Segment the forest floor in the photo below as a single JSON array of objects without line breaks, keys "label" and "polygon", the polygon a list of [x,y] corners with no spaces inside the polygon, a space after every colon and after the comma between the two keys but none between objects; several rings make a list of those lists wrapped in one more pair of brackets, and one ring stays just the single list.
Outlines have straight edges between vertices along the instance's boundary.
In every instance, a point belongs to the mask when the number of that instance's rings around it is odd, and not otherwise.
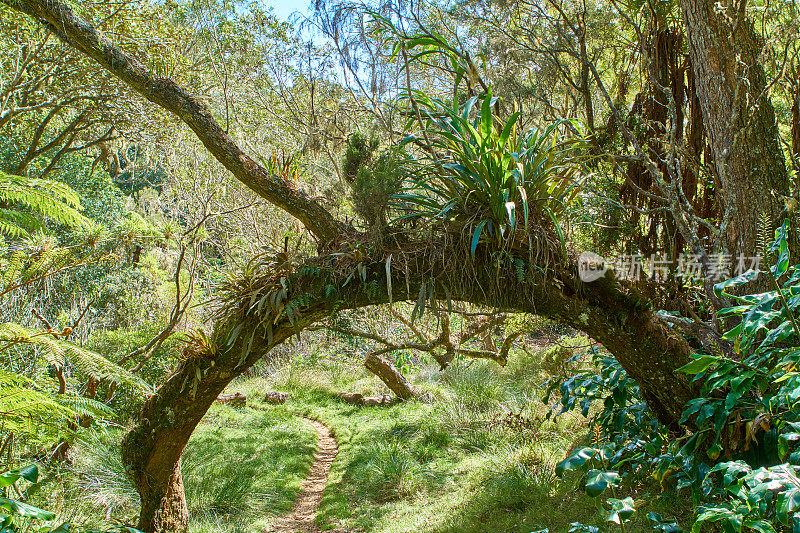
[{"label": "forest floor", "polygon": [[[286,431],[275,444],[294,456],[283,458],[291,464],[305,465],[306,470],[293,471],[291,479],[308,479],[293,492],[282,493],[283,502],[273,501],[270,509],[287,508],[284,513],[275,513],[261,529],[246,526],[247,518],[264,520],[254,509],[229,510],[227,516],[230,526],[212,530],[234,533],[257,531],[316,531],[379,533],[540,533],[568,533],[578,522],[605,532],[618,531],[618,525],[608,523],[598,501],[579,490],[580,476],[570,474],[559,480],[554,473],[555,464],[572,448],[586,443],[588,421],[575,412],[548,421],[545,416],[550,407],[541,403],[543,377],[536,374],[541,362],[537,354],[529,358],[519,357],[500,370],[493,362],[462,361],[441,372],[435,367],[419,367],[408,374],[416,389],[424,393],[422,399],[377,407],[354,406],[341,400],[342,391],[371,395],[384,393],[383,385],[353,359],[327,357],[312,361],[296,361],[237,380],[227,392],[242,392],[248,396],[248,408],[238,410],[246,418],[251,410],[277,420],[291,419],[308,431],[310,427],[303,417],[318,421],[335,434],[339,452],[324,469],[316,469],[317,462],[303,460],[314,455],[314,447],[292,448],[284,439],[294,438]],[[630,479],[621,490],[636,495],[637,516],[625,528],[626,533],[653,532],[653,527],[647,517],[650,510],[685,524],[691,512],[685,501],[665,492],[653,479]],[[266,391],[282,391],[291,395],[284,405],[271,405],[260,401]],[[281,478],[281,472],[266,464],[262,477]],[[327,484],[321,481],[323,471],[327,469]],[[194,477],[186,482],[193,485],[201,480]],[[195,517],[199,509],[189,501]],[[586,343],[578,337],[574,344]],[[215,406],[221,412],[228,406]]]},{"label": "forest floor", "polygon": [[[557,373],[548,366],[552,355],[544,349],[515,355],[504,368],[487,361],[455,361],[445,372],[423,361],[414,361],[407,375],[422,396],[417,400],[373,407],[357,406],[344,402],[339,393],[350,392],[371,396],[388,392],[358,358],[346,355],[290,357],[263,365],[232,383],[225,392],[247,394],[247,407],[215,404],[198,426],[185,451],[182,470],[190,516],[189,533],[341,532],[354,533],[567,533],[571,531],[618,532],[619,526],[607,522],[599,500],[588,497],[581,489],[581,476],[569,472],[562,480],[555,475],[555,465],[574,447],[587,444],[588,420],[574,411],[553,419],[546,416],[552,406],[542,403],[546,380]],[[77,472],[50,484],[39,495],[49,506],[53,501],[60,518],[79,523],[113,525],[113,518],[135,516],[139,501],[119,459],[119,440],[123,430],[114,430],[105,437],[78,445]],[[625,477],[620,493],[634,495],[637,512],[625,533],[652,533],[653,527],[646,515],[651,511],[684,525],[691,520],[691,502],[660,486],[653,478]],[[263,402],[265,391],[281,391],[290,394],[284,405]],[[560,345],[586,345],[585,337],[560,338]],[[590,527],[576,529],[577,522]]]},{"label": "forest floor", "polygon": [[266,533],[316,533],[320,531],[315,522],[316,514],[328,481],[328,477],[332,464],[338,453],[338,445],[334,436],[328,426],[312,418],[304,417],[308,424],[312,426],[316,432],[318,440],[317,450],[311,470],[303,484],[300,493],[292,511],[277,520],[274,525],[266,529]]}]

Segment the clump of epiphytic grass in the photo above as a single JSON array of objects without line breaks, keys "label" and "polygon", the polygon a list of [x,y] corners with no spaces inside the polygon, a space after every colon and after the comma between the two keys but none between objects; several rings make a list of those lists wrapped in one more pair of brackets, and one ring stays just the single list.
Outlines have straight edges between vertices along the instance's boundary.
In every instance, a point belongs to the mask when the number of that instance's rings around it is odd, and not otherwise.
[{"label": "clump of epiphytic grass", "polygon": [[560,229],[559,216],[578,193],[580,164],[576,156],[576,140],[566,138],[559,133],[569,124],[559,121],[546,127],[523,130],[520,112],[514,113],[505,120],[493,113],[494,99],[490,89],[487,94],[470,98],[462,107],[456,99],[451,102],[434,99],[417,90],[406,96],[420,112],[423,120],[422,135],[411,135],[408,142],[429,142],[430,154],[435,154],[435,160],[423,160],[420,171],[409,173],[414,177],[406,182],[404,190],[396,196],[396,208],[410,212],[407,216],[423,216],[432,220],[457,221],[468,224],[471,230],[473,254],[480,240],[500,242],[517,232],[533,233],[533,221],[550,221],[563,246],[564,239]]}]

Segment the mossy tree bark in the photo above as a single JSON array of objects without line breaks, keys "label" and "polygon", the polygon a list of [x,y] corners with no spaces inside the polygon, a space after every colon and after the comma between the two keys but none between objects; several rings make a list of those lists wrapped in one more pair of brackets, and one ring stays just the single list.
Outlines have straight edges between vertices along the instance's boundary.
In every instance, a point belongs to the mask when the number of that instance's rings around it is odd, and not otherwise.
[{"label": "mossy tree bark", "polygon": [[782,206],[770,192],[774,191],[786,196],[789,191],[789,178],[780,144],[775,113],[769,97],[767,81],[763,65],[764,40],[756,31],[746,12],[747,1],[738,2],[705,0],[682,0],[681,4],[688,40],[696,92],[699,98],[703,114],[703,122],[712,146],[716,171],[722,183],[725,216],[729,223],[725,236],[729,254],[758,255],[759,225],[775,225]]},{"label": "mossy tree bark", "polygon": [[[180,472],[180,457],[194,429],[222,390],[236,377],[296,331],[330,315],[335,310],[387,303],[386,260],[380,250],[359,259],[367,268],[367,283],[380,290],[369,290],[353,281],[343,290],[344,280],[357,266],[342,264],[344,253],[312,259],[292,277],[288,298],[304,302],[297,310],[302,315],[291,325],[285,318],[253,314],[247,299],[229,302],[224,317],[216,323],[211,344],[193,347],[190,355],[144,405],[137,424],[123,440],[123,461],[141,497],[140,529],[147,533],[185,531],[188,519]],[[448,256],[464,257],[471,244],[442,230],[443,243],[413,243],[403,255],[409,268],[392,270],[392,300],[416,300],[422,288],[433,294],[513,312],[533,313],[570,324],[603,344],[640,386],[651,409],[663,423],[675,428],[686,402],[694,396],[689,378],[675,370],[689,361],[689,345],[681,335],[669,329],[639,296],[608,277],[585,285],[578,280],[576,262],[564,260],[555,271],[529,265],[527,279],[519,280],[510,264],[498,264],[496,256],[480,246],[474,259],[453,263]],[[208,108],[170,80],[152,76],[139,62],[113,45],[67,6],[56,0],[0,0],[48,25],[64,42],[87,54],[142,95],[182,118],[209,149],[239,180],[272,203],[298,218],[323,242],[332,247],[356,234],[354,229],[340,222],[305,194],[262,168],[241,150],[217,124]],[[343,279],[305,277],[298,273],[310,270],[330,275],[349,269]],[[530,259],[525,251],[513,260],[526,262]]]}]

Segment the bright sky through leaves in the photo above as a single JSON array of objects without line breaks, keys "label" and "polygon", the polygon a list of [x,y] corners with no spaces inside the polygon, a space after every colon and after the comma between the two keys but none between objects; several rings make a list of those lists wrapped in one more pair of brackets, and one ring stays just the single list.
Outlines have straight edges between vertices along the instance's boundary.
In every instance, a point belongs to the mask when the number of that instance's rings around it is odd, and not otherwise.
[{"label": "bright sky through leaves", "polygon": [[282,20],[287,20],[291,14],[297,11],[302,14],[306,14],[309,6],[308,2],[305,0],[263,0],[264,5],[273,7],[275,11],[275,15]]}]

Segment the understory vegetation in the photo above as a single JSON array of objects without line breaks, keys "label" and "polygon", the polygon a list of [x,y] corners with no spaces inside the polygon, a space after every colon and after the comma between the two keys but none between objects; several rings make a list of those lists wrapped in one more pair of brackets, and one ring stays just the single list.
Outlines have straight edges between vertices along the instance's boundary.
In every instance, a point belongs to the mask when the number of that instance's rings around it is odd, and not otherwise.
[{"label": "understory vegetation", "polygon": [[267,0],[0,0],[0,533],[516,532],[521,533],[800,533],[800,18],[796,2],[683,0],[660,1],[572,0],[316,0],[288,19]]},{"label": "understory vegetation", "polygon": [[[580,476],[570,475],[560,481],[555,468],[567,450],[575,450],[594,442],[588,419],[575,413],[552,419],[547,416],[558,405],[542,403],[551,369],[560,368],[575,373],[592,370],[590,343],[586,336],[564,333],[553,335],[550,346],[515,354],[503,370],[491,362],[458,359],[444,372],[429,363],[416,360],[409,377],[421,395],[418,400],[374,407],[354,406],[340,398],[343,391],[375,396],[390,391],[363,368],[346,338],[330,344],[322,339],[305,340],[278,361],[256,366],[225,391],[247,395],[247,406],[218,405],[213,407],[191,439],[183,458],[184,481],[190,514],[190,531],[258,532],[290,510],[313,459],[316,437],[301,415],[322,421],[332,429],[340,449],[319,509],[318,524],[335,530],[389,532],[412,531],[570,531],[576,522],[603,527],[604,517],[594,500],[580,491]],[[111,431],[96,440],[81,443],[76,451],[81,461],[43,486],[38,499],[65,502],[57,510],[75,523],[97,522],[99,515],[110,510],[116,517],[136,513],[136,492],[125,477],[118,450],[119,431]],[[647,514],[652,511],[687,524],[692,512],[690,503],[645,477],[626,482],[623,488],[640,500],[639,516],[631,522],[629,531],[652,531]],[[287,403],[276,405],[262,401],[266,390],[288,392]],[[74,487],[59,494],[57,486]]]}]

